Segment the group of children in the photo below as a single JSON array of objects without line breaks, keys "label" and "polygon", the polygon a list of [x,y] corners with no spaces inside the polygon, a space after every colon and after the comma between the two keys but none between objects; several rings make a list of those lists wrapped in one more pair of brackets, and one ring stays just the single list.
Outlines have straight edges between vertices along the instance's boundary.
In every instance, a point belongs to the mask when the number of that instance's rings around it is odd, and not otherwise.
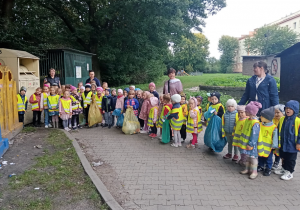
[{"label": "group of children", "polygon": [[[192,97],[187,101],[184,93],[172,95],[166,94],[159,96],[155,89],[155,84],[150,82],[148,91],[143,91],[133,86],[123,89],[110,89],[105,82],[101,88],[94,83],[84,85],[80,82],[77,88],[71,85],[65,85],[60,89],[45,83],[43,89],[37,88],[35,93],[30,97],[29,101],[32,105],[34,127],[40,125],[42,111],[44,111],[46,128],[51,127],[58,128],[59,117],[65,130],[82,128],[79,122],[79,115],[83,113],[85,117],[85,123],[88,124],[88,113],[92,98],[94,96],[100,111],[105,116],[101,126],[110,128],[114,126],[115,120],[112,114],[115,109],[120,109],[122,113],[131,108],[141,124],[141,133],[146,133],[153,138],[157,137],[159,128],[161,143],[170,143],[174,147],[181,147],[187,137],[187,133],[192,133],[192,139],[186,147],[190,149],[196,148],[198,141],[198,134],[203,130],[201,121],[203,113],[201,106],[202,96]],[[220,100],[221,95],[217,92],[207,93],[209,102],[206,106],[207,111],[210,107],[214,110],[213,115],[219,116],[222,120],[222,136],[227,138],[228,146],[228,153],[222,158],[231,159],[246,168],[240,174],[249,174],[249,179],[255,179],[260,171],[265,176],[269,176],[273,168],[275,174],[281,175],[282,180],[292,180],[298,152],[300,148],[300,120],[297,116],[299,112],[299,102],[291,100],[285,105],[279,105],[260,111],[260,119],[256,116],[261,108],[260,102],[251,102],[245,106],[238,106],[234,99],[229,99],[226,104],[226,111]],[[22,87],[17,97],[18,101],[19,121],[23,122],[27,107],[26,88]],[[210,118],[203,121],[206,125],[210,122]],[[282,159],[282,168],[278,167]],[[273,154],[276,156],[273,164]]]}]

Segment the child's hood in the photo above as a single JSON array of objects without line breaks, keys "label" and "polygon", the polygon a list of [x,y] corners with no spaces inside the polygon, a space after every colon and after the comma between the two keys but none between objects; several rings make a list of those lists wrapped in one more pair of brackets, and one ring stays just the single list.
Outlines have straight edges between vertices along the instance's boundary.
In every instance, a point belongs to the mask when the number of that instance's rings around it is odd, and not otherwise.
[{"label": "child's hood", "polygon": [[151,97],[150,99],[150,103],[152,107],[158,106],[158,98],[154,97]]},{"label": "child's hood", "polygon": [[285,107],[287,107],[293,110],[294,111],[294,115],[292,116],[297,116],[299,112],[299,102],[294,100],[291,100],[287,102]]}]

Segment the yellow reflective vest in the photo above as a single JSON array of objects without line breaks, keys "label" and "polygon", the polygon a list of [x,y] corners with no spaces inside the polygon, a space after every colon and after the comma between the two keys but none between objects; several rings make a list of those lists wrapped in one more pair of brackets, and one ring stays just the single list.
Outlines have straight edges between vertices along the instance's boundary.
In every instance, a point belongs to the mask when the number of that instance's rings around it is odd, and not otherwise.
[{"label": "yellow reflective vest", "polygon": [[241,137],[243,128],[245,123],[247,119],[248,118],[246,118],[242,120],[238,120],[236,123],[234,131],[234,134],[232,146],[236,146],[241,148],[241,144],[240,140],[241,142],[240,137]]},{"label": "yellow reflective vest", "polygon": [[259,123],[259,120],[254,119],[250,119],[248,118],[245,123],[243,127],[242,133],[240,139],[240,144],[237,146],[240,147],[240,148],[245,150],[247,149],[247,145],[250,139],[251,134],[253,126],[257,123]]},{"label": "yellow reflective vest", "polygon": [[158,113],[158,107],[154,107],[150,109],[148,120],[147,125],[151,127],[154,127],[154,121],[153,123],[155,111],[155,109]]},{"label": "yellow reflective vest", "polygon": [[[221,106],[222,108],[223,106],[224,113],[225,111],[224,107],[221,103],[217,103],[219,104],[214,104],[216,105],[213,104],[209,106],[216,110],[216,112],[218,112]],[[209,124],[210,119],[211,118],[207,119],[207,120]]]},{"label": "yellow reflective vest", "polygon": [[199,111],[197,110],[193,110],[197,112],[197,125],[195,128],[194,123],[194,119],[189,116],[191,115],[188,115],[187,125],[186,127],[186,131],[189,133],[194,133],[194,129],[197,128],[197,132],[199,133],[203,130],[201,120],[201,115]]},{"label": "yellow reflective vest", "polygon": [[174,108],[171,110],[171,114],[178,113],[178,119],[173,118],[171,119],[170,120],[170,124],[173,130],[181,130],[181,128],[183,124],[184,119],[182,111],[182,107],[178,107],[180,108]]},{"label": "yellow reflective vest", "polygon": [[95,99],[99,109],[102,109],[102,101],[103,97],[102,94],[99,98],[97,94],[96,93],[95,98]]},{"label": "yellow reflective vest", "polygon": [[47,105],[47,101],[48,95],[46,93],[42,93],[43,95],[43,106],[45,107],[49,106]]},{"label": "yellow reflective vest", "polygon": [[[82,108],[80,102],[79,104],[79,100],[78,103],[74,105],[72,105],[72,110],[76,110],[80,108]],[[71,95],[70,97],[73,103],[74,103],[78,100],[73,96]]]},{"label": "yellow reflective vest", "polygon": [[59,95],[53,95],[55,96],[49,95],[48,98],[48,102],[49,100],[50,107],[48,107],[49,111],[50,112],[54,112],[54,111],[58,112],[59,111],[58,109],[58,105],[60,97]]},{"label": "yellow reflective vest", "polygon": [[83,93],[82,92],[82,96],[84,103],[84,108],[86,108],[88,107],[86,106],[91,104],[91,98],[93,93],[91,92],[89,92],[85,98],[85,94]]},{"label": "yellow reflective vest", "polygon": [[[33,103],[32,106],[32,110],[34,110],[38,108],[39,108],[39,104],[37,103]],[[36,97],[34,93],[33,96],[33,100],[36,101]]]},{"label": "yellow reflective vest", "polygon": [[17,96],[17,104],[18,112],[26,111],[25,110],[25,105],[27,101],[28,100],[26,96],[25,95],[24,103],[20,95],[19,93]]},{"label": "yellow reflective vest", "polygon": [[67,100],[63,100],[62,98],[61,103],[63,108],[66,113],[70,113],[71,99]]},{"label": "yellow reflective vest", "polygon": [[[224,138],[226,134],[224,129],[225,123],[225,119],[223,114],[222,119],[222,137]],[[233,137],[234,135],[234,133],[235,127],[239,119],[238,114],[239,113],[236,113],[235,120],[235,124],[232,134]]]},{"label": "yellow reflective vest", "polygon": [[170,113],[171,112],[171,108],[170,107],[165,105],[165,107],[164,105],[159,119],[157,123],[157,127],[162,128],[163,127],[163,123],[164,111],[166,107]]},{"label": "yellow reflective vest", "polygon": [[276,128],[277,128],[275,124],[274,124],[270,126],[266,126],[261,123],[260,124],[260,132],[258,140],[258,147],[257,145],[258,155],[261,157],[269,157],[270,153],[272,149],[273,141],[273,133]]},{"label": "yellow reflective vest", "polygon": [[[295,141],[297,144],[298,133],[300,125],[300,118],[296,117],[295,120],[294,128],[295,130]],[[282,125],[285,119],[285,117],[281,117],[278,128],[279,129],[279,133],[278,137],[279,141],[278,144],[278,148],[281,148],[281,135]]]},{"label": "yellow reflective vest", "polygon": [[186,104],[182,104],[181,106],[182,108],[184,120],[183,124],[186,125],[186,123],[189,111],[188,110],[188,105]]}]

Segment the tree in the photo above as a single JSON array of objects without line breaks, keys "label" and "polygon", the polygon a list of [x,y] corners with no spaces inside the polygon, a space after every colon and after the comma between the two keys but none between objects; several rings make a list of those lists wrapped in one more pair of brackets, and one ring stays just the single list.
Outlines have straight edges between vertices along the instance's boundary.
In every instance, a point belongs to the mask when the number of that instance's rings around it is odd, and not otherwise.
[{"label": "tree", "polygon": [[220,61],[214,57],[209,57],[207,60],[207,64],[205,70],[205,72],[210,73],[216,73],[220,71]]},{"label": "tree", "polygon": [[225,73],[228,72],[232,72],[234,61],[235,55],[236,57],[237,51],[239,46],[238,39],[233,37],[227,36],[226,37],[225,35],[221,37],[219,41],[218,49],[222,54],[220,58],[220,62],[221,72]]},{"label": "tree", "polygon": [[257,29],[253,37],[248,37],[245,41],[245,48],[251,53],[257,55],[268,55],[278,53],[288,48],[298,42],[299,38],[298,39],[298,34],[288,27],[281,27],[277,25],[274,25],[270,26],[265,26],[261,28]]},{"label": "tree", "polygon": [[184,36],[182,36],[180,43],[174,46],[174,50],[175,62],[176,62],[178,67],[182,68],[186,70],[184,71],[191,72],[195,70],[200,71],[200,70],[205,68],[206,62],[206,60],[209,54],[209,50],[208,49],[209,45],[209,41],[203,34],[199,33],[194,33],[188,38]]},{"label": "tree", "polygon": [[203,20],[209,14],[214,14],[225,6],[225,0],[164,1],[158,0],[141,1],[137,0],[114,0],[110,1],[100,0],[18,0],[12,8],[12,12],[6,19],[11,21],[0,21],[0,27],[7,23],[9,30],[4,32],[0,31],[0,45],[5,43],[6,47],[33,52],[55,47],[69,47],[93,53],[93,68],[96,72],[97,76],[115,85],[127,83],[141,83],[151,81],[163,73],[166,68],[163,62],[167,52],[167,43],[171,40],[176,40],[189,33],[190,29],[194,27],[199,29],[203,24]]}]

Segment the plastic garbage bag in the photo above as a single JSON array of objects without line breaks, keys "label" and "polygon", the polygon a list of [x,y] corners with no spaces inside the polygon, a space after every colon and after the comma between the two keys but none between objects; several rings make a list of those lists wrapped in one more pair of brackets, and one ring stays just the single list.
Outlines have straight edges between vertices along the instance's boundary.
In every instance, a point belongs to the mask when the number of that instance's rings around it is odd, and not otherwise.
[{"label": "plastic garbage bag", "polygon": [[140,124],[137,117],[135,115],[132,108],[128,108],[126,111],[126,113],[124,119],[122,130],[125,134],[132,134],[139,133],[140,131]]},{"label": "plastic garbage bag", "polygon": [[102,123],[102,116],[100,112],[99,108],[96,102],[95,96],[93,93],[92,97],[88,115],[88,123],[89,127],[90,127],[98,123]]},{"label": "plastic garbage bag", "polygon": [[205,131],[204,140],[205,145],[212,149],[216,152],[222,152],[223,148],[226,146],[227,142],[227,141],[226,137],[222,138],[222,121],[220,117],[216,115],[214,115],[215,109],[214,109],[210,107],[208,111],[204,113],[205,118],[208,119],[210,118],[210,120],[207,127]]},{"label": "plastic garbage bag", "polygon": [[117,117],[117,121],[116,126],[121,127],[123,126],[124,116],[121,111],[121,109],[115,109],[113,113],[112,114],[112,115]]},{"label": "plastic garbage bag", "polygon": [[164,117],[166,118],[163,121],[162,135],[162,139],[161,142],[166,144],[170,142],[170,125],[169,120],[166,119],[169,115],[169,113]]},{"label": "plastic garbage bag", "polygon": [[83,113],[79,114],[79,124],[81,125],[85,125],[86,123],[85,117]]}]

